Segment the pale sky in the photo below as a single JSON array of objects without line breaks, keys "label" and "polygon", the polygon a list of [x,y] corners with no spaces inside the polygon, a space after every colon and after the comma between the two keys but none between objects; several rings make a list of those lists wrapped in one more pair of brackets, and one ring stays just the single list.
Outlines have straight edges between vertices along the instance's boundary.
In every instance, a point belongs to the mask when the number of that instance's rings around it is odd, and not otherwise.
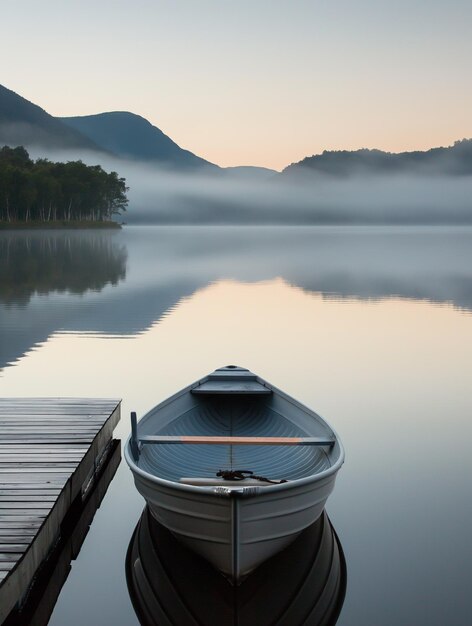
[{"label": "pale sky", "polygon": [[279,168],[326,149],[377,148],[394,151],[425,149],[472,136],[472,1],[461,0],[191,0],[0,0],[0,82],[57,116],[82,115],[113,110],[127,110],[144,116],[183,147],[219,165],[256,165]]}]

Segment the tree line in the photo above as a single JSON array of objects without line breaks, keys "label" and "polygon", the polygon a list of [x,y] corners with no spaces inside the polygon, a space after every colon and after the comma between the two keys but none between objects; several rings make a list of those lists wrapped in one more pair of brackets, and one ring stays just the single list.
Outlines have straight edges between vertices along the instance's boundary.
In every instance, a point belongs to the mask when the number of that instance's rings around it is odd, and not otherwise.
[{"label": "tree line", "polygon": [[105,172],[100,165],[88,166],[81,161],[53,162],[46,159],[31,160],[25,147],[12,148],[5,145],[0,151],[0,219],[7,222],[50,221],[109,221],[113,216],[125,211],[128,203],[126,181],[113,171],[109,173]]}]

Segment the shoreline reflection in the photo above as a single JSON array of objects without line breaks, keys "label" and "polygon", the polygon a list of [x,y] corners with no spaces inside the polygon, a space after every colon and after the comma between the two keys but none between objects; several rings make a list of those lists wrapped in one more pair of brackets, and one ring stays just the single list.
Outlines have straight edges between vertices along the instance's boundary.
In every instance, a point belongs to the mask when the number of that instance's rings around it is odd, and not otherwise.
[{"label": "shoreline reflection", "polygon": [[136,337],[171,315],[179,305],[212,285],[229,282],[251,285],[280,281],[326,301],[380,303],[393,298],[409,302],[422,302],[436,307],[451,307],[468,316],[472,311],[472,230],[430,229],[289,228],[207,227],[135,227],[115,233],[71,232],[0,233],[0,369],[15,362],[36,346],[58,332],[124,337]]},{"label": "shoreline reflection", "polygon": [[110,234],[66,231],[64,232],[0,233],[0,302],[9,306],[13,305],[23,307],[27,305],[34,294],[44,295],[53,292],[81,295],[89,291],[100,291],[108,284],[115,285],[126,279],[126,266],[127,254],[125,246],[117,244]]}]

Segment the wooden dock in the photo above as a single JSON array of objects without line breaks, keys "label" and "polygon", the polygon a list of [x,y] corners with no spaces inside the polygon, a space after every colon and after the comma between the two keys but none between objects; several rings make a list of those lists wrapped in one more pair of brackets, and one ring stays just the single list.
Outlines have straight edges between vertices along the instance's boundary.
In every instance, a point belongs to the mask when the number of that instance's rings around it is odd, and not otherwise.
[{"label": "wooden dock", "polygon": [[112,440],[113,431],[120,418],[120,401],[107,399],[55,398],[0,398],[0,625],[15,606],[22,602],[39,568],[60,537],[62,523],[71,507],[83,498],[94,481],[94,477],[105,459]]}]

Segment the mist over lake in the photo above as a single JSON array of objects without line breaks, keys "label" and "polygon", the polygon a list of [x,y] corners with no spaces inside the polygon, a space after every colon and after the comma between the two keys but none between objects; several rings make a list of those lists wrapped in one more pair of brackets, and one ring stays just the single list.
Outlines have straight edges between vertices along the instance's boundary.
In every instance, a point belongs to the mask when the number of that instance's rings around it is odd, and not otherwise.
[{"label": "mist over lake", "polygon": [[46,156],[53,160],[72,160],[79,156],[90,166],[100,162],[107,171],[116,171],[125,178],[129,188],[129,208],[120,218],[129,223],[166,224],[289,224],[297,225],[336,224],[409,224],[416,225],[439,224],[472,224],[472,175],[451,175],[445,171],[429,169],[419,172],[414,170],[389,173],[355,170],[347,176],[334,176],[326,173],[296,177],[264,172],[260,173],[226,171],[179,171],[171,168],[122,159],[117,159],[84,151],[55,151],[34,148],[30,151],[34,157]]}]

